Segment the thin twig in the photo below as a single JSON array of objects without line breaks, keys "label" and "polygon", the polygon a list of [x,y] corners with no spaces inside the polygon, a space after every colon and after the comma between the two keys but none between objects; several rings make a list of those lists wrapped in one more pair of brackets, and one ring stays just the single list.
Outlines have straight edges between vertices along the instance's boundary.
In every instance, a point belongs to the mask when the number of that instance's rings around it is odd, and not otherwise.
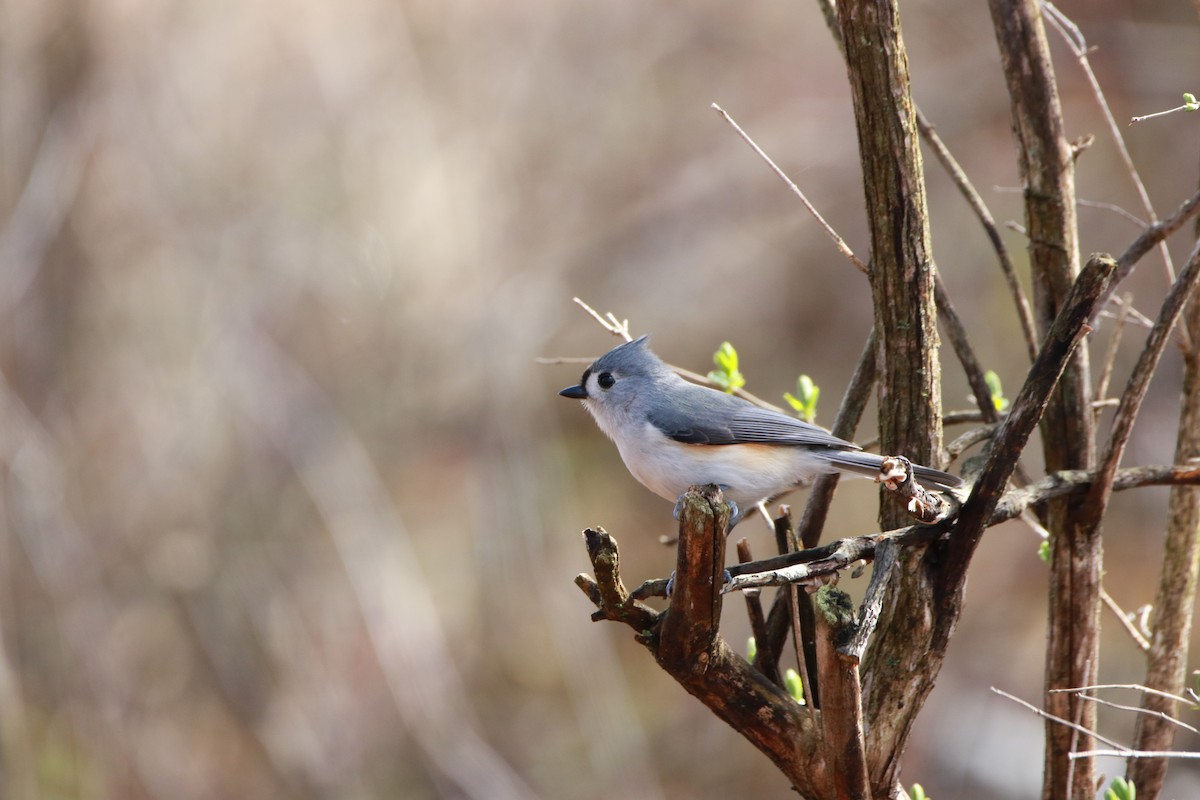
[{"label": "thin twig", "polygon": [[1200,191],[1199,190],[1179,206],[1172,215],[1150,227],[1135,239],[1117,259],[1117,272],[1109,286],[1100,306],[1107,302],[1118,285],[1131,274],[1137,263],[1149,250],[1163,242],[1169,236],[1178,230],[1200,210]]},{"label": "thin twig", "polygon": [[743,140],[760,156],[775,173],[799,198],[809,212],[832,240],[839,251],[863,274],[867,274],[868,269],[866,264],[858,258],[842,238],[821,215],[797,186],[738,124],[728,113],[714,102],[711,107],[719,113],[734,129]]},{"label": "thin twig", "polygon": [[[872,561],[880,541],[891,540],[902,546],[919,546],[932,542],[951,528],[951,524],[941,523],[933,526],[915,525],[884,532],[843,538],[822,546],[793,552],[751,563],[730,566],[728,571],[733,578],[786,569],[801,564],[808,565],[805,569],[795,571],[788,576],[799,581],[816,582],[817,578],[849,567],[859,560]],[[1083,470],[1070,470],[1052,474],[1033,484],[1006,492],[985,525],[989,528],[1019,516],[1032,506],[1087,489],[1095,478],[1095,473]],[[1154,485],[1200,485],[1200,465],[1187,466],[1143,466],[1118,470],[1113,489],[1118,491]],[[788,582],[773,576],[762,575],[752,580],[736,580],[725,588],[733,589],[751,586],[779,585]]]},{"label": "thin twig", "polygon": [[1190,759],[1200,759],[1200,752],[1152,751],[1138,751],[1126,749],[1102,749],[1073,752],[1068,755],[1072,759],[1105,756],[1127,758],[1167,758]]},{"label": "thin twig", "polygon": [[1150,643],[1129,617],[1105,589],[1101,585],[1100,592],[1101,599],[1113,613],[1140,649],[1144,652],[1150,652]]},{"label": "thin twig", "polygon": [[[761,600],[760,592],[748,591],[743,593],[746,606],[752,634],[755,640],[756,647],[767,639],[766,621]],[[772,660],[761,660],[756,657],[754,666],[767,678],[778,685],[783,685],[777,662]],[[736,546],[739,563],[747,563],[753,560],[749,543],[747,539],[743,538],[738,541]]]},{"label": "thin twig", "polygon": [[[852,440],[870,398],[871,389],[875,382],[876,371],[875,352],[878,339],[872,327],[838,409],[831,432],[842,439]],[[819,477],[812,488],[797,530],[801,547],[813,547],[818,544],[839,479],[836,473]]]},{"label": "thin twig", "polygon": [[1077,692],[1076,697],[1120,710],[1132,712],[1158,718],[1164,721],[1194,733],[1200,733],[1198,729],[1163,712],[1112,702],[1096,696]]},{"label": "thin twig", "polygon": [[921,110],[917,107],[916,118],[921,135],[933,151],[981,223],[1000,263],[1002,273],[1016,308],[1030,360],[1036,357],[1038,347],[1036,329],[1029,301],[1016,275],[1016,271],[990,211],[964,171]]},{"label": "thin twig", "polygon": [[1140,684],[1095,684],[1071,688],[1050,689],[1050,693],[1062,693],[1092,691],[1106,689],[1127,689],[1136,690],[1144,693],[1158,696],[1185,704],[1192,704],[1194,701],[1186,697],[1156,689]]},{"label": "thin twig", "polygon": [[[1130,299],[1127,294],[1121,306],[1121,310],[1117,316],[1115,325],[1098,382],[1094,397],[1101,398],[1106,397],[1116,357],[1129,314]],[[1100,411],[1099,407],[1095,406],[1096,414]]]},{"label": "thin twig", "polygon": [[1082,199],[1077,199],[1077,205],[1080,206],[1109,211],[1125,219],[1135,225],[1143,231],[1149,228],[1151,224],[1133,214],[1123,207],[1119,205],[1112,203]]},{"label": "thin twig", "polygon": [[[1075,56],[1092,90],[1100,110],[1104,117],[1127,173],[1131,179],[1146,214],[1152,224],[1159,222],[1148,193],[1125,143],[1124,138],[1098,80],[1090,65],[1087,43],[1079,27],[1048,0],[1043,0],[1042,6],[1051,24],[1060,34]],[[1164,242],[1160,242],[1159,247],[1163,260],[1168,283],[1174,282],[1175,274],[1169,251]]]},{"label": "thin twig", "polygon": [[1157,320],[1129,379],[1114,418],[1109,440],[1098,473],[1098,480],[1092,487],[1082,523],[1085,528],[1099,525],[1108,502],[1112,481],[1130,436],[1134,422],[1168,339],[1170,333],[1200,277],[1200,241],[1193,250],[1183,271],[1173,285],[1163,303]]},{"label": "thin twig", "polygon": [[[940,319],[966,377],[978,407],[986,422],[995,423],[999,421],[999,415],[984,376],[984,371],[980,365],[960,317],[959,318],[939,273],[935,277],[935,298]],[[1036,349],[1031,357],[1036,357]]]},{"label": "thin twig", "polygon": [[1120,744],[1082,726],[1045,711],[1015,696],[993,686],[990,690],[999,695],[1015,702],[1025,707],[1029,710],[1042,717],[1060,724],[1074,731],[1119,749],[1123,752],[1129,752],[1127,748]]},{"label": "thin twig", "polygon": [[[1102,585],[1100,591],[1101,599],[1114,614],[1133,640],[1144,653],[1149,651],[1150,645],[1145,636],[1133,623],[1131,619],[1115,601]],[[1025,509],[1021,513],[1020,517],[1042,540],[1049,540],[1051,534],[1029,510]]]},{"label": "thin twig", "polygon": [[574,296],[572,300],[591,316],[604,328],[615,335],[622,337],[627,342],[632,341],[632,337],[629,331],[629,320],[618,320],[612,312],[608,312],[603,316],[580,298]]},{"label": "thin twig", "polygon": [[961,434],[949,443],[945,448],[948,462],[954,462],[961,454],[974,445],[990,440],[994,435],[999,426],[999,422],[985,426],[971,429]]},{"label": "thin twig", "polygon": [[997,506],[1028,440],[1041,419],[1051,395],[1079,343],[1089,329],[1086,323],[1115,266],[1111,259],[1093,258],[1083,268],[1063,301],[1023,384],[995,437],[986,463],[972,487],[970,496],[961,509],[955,534],[947,544],[945,558],[940,564],[947,591],[956,591],[966,579],[966,571],[975,549]]},{"label": "thin twig", "polygon": [[[1148,329],[1152,328],[1154,324],[1152,320],[1134,306],[1129,296],[1125,295],[1120,297],[1111,297],[1108,304],[1117,306],[1121,310],[1117,313],[1124,313],[1133,324]],[[1114,319],[1118,316],[1107,309],[1101,312],[1101,316]]]}]

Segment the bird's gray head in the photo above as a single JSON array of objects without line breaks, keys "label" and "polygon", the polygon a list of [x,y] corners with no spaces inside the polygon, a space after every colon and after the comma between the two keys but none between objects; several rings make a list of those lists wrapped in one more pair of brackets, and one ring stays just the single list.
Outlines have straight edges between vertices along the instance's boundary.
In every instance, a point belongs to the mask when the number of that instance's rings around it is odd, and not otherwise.
[{"label": "bird's gray head", "polygon": [[593,414],[603,410],[615,412],[619,409],[628,410],[637,398],[654,392],[662,383],[677,378],[671,369],[648,348],[646,335],[618,346],[599,358],[585,370],[579,384],[562,390],[560,396],[582,400]]}]

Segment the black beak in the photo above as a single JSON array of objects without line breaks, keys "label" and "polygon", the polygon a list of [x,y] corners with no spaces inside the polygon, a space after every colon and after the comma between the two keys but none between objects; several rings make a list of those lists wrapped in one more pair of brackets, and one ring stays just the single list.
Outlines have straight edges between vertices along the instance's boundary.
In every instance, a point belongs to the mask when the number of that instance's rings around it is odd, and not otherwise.
[{"label": "black beak", "polygon": [[559,392],[560,395],[571,399],[576,399],[580,400],[588,398],[587,390],[581,385],[576,385],[564,389]]}]

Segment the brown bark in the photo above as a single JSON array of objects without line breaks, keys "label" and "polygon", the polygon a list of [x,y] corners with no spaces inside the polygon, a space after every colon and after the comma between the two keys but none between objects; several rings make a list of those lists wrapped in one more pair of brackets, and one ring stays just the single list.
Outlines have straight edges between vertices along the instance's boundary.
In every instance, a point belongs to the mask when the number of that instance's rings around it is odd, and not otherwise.
[{"label": "brown bark", "polygon": [[[1188,652],[1200,562],[1200,488],[1177,486],[1170,493],[1168,526],[1162,569],[1151,621],[1152,635],[1144,684],[1150,688],[1181,695],[1186,681]],[[1200,457],[1200,348],[1184,353],[1182,403],[1175,458],[1176,463],[1183,464]],[[1173,744],[1177,728],[1159,716],[1138,715],[1133,748],[1145,751],[1169,751]],[[1135,783],[1141,796],[1152,799],[1160,794],[1168,763],[1166,758],[1131,759],[1126,776]],[[1143,696],[1142,707],[1153,712],[1173,716],[1178,713],[1177,702],[1148,693]],[[1200,342],[1200,301],[1194,298],[1185,312],[1185,323],[1192,343]]]},{"label": "brown bark", "polygon": [[[878,393],[881,443],[885,452],[902,453],[920,463],[936,463],[941,447],[941,400],[934,290],[935,267],[932,259],[921,152],[897,5],[886,0],[861,0],[839,4],[840,23],[855,111],[871,240],[870,279],[876,321]],[[928,605],[933,594],[921,562],[923,550],[903,551],[875,639],[863,662],[863,712],[870,725],[865,738],[873,791],[880,796],[889,796],[896,782],[903,744],[940,668],[942,653],[931,653],[927,645],[933,630]],[[885,502],[881,518],[884,529],[897,526],[901,512]]]},{"label": "brown bark", "polygon": [[[1026,220],[1037,323],[1045,330],[1056,313],[1079,269],[1073,162],[1063,127],[1061,107],[1039,6],[1036,0],[989,0],[1011,100],[1013,129],[1017,140],[1020,169],[1025,187]],[[1083,508],[1081,499],[1072,497],[1048,505],[1045,522],[1051,533],[1051,568],[1046,689],[1082,686],[1095,679],[1098,660],[1099,603],[1102,550],[1098,531],[1081,527],[1078,522]],[[1046,471],[1092,468],[1095,456],[1087,350],[1081,347],[1065,372],[1041,424]],[[1043,792],[1044,800],[1091,799],[1095,780],[1093,759],[1083,758],[1073,762],[1067,757],[1079,734],[1048,721]],[[1070,693],[1046,693],[1046,711],[1090,728],[1095,726],[1095,706]]]},{"label": "brown bark", "polygon": [[584,531],[596,579],[581,574],[575,581],[598,608],[592,618],[622,621],[635,630],[639,641],[651,650],[658,664],[684,688],[765,754],[791,782],[801,797],[822,799],[832,797],[820,736],[810,712],[731,649],[719,635],[725,541],[730,510],[715,486],[690,489],[681,502],[678,553],[671,606],[660,615],[631,597],[619,578],[619,555],[614,538],[601,530]]}]

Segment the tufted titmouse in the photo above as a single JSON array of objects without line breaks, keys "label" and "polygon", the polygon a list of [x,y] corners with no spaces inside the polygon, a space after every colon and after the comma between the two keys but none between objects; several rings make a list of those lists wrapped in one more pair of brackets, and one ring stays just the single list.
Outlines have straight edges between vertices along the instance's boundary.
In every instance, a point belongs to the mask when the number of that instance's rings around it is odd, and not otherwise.
[{"label": "tufted titmouse", "polygon": [[[758,407],[742,398],[685,381],[648,348],[646,335],[608,351],[585,370],[579,384],[562,390],[560,396],[581,400],[602,430],[615,442],[627,468],[638,481],[663,499],[677,500],[694,484],[717,484],[734,507],[730,528],[760,501],[770,501],[806,483],[819,474],[841,471],[867,476],[877,476],[884,457],[864,451],[818,427],[780,413]],[[962,479],[928,467],[912,465],[916,481],[933,489],[950,489],[962,486]]]}]

